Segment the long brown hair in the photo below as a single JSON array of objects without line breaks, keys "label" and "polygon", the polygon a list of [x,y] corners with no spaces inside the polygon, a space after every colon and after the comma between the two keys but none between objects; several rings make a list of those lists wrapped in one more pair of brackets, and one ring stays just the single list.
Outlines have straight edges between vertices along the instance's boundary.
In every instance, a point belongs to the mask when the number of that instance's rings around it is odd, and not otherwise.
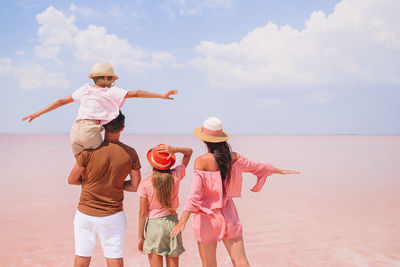
[{"label": "long brown hair", "polygon": [[169,210],[175,213],[175,209],[173,207],[174,184],[174,177],[171,172],[170,169],[166,170],[161,170],[154,168],[153,167],[152,184],[156,191],[156,197],[160,204]]},{"label": "long brown hair", "polygon": [[232,152],[230,145],[225,141],[224,142],[214,143],[204,141],[207,146],[209,152],[213,155],[217,162],[221,176],[223,189],[223,194],[225,197],[226,193],[226,188],[229,184],[231,176],[232,160],[231,154]]}]

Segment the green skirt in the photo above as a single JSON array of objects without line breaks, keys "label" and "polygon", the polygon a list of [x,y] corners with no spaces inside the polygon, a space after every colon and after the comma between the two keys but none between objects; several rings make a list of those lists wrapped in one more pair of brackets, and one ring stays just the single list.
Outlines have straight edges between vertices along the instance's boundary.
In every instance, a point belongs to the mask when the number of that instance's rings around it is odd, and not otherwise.
[{"label": "green skirt", "polygon": [[182,241],[181,233],[174,237],[169,237],[170,233],[175,226],[178,222],[177,214],[171,214],[166,216],[158,218],[152,219],[148,219],[146,223],[145,230],[145,238],[143,248],[143,252],[147,254],[155,253],[161,256],[177,257],[185,251]]}]

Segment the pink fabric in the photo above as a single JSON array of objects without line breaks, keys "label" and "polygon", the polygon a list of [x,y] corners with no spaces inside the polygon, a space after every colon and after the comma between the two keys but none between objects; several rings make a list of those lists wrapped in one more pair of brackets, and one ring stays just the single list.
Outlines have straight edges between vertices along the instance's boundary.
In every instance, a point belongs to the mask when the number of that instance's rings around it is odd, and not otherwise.
[{"label": "pink fabric", "polygon": [[[268,175],[272,175],[274,171],[273,165],[266,163],[260,163],[249,160],[243,156],[239,156],[239,158],[232,164],[231,177],[230,183],[226,190],[226,195],[224,199],[223,195],[222,182],[219,171],[210,171],[194,170],[191,188],[188,199],[185,205],[185,209],[194,213],[193,225],[193,229],[196,239],[201,242],[213,242],[207,240],[220,240],[223,225],[234,225],[230,228],[235,230],[227,231],[227,236],[232,236],[232,232],[237,234],[240,223],[232,198],[241,197],[242,181],[242,172],[250,172],[257,176],[257,182],[250,191],[257,192],[261,190]],[[229,203],[230,207],[226,207],[227,203]],[[215,232],[219,232],[218,236]]]},{"label": "pink fabric", "polygon": [[243,232],[242,225],[240,222],[236,208],[236,207],[232,199],[229,199],[224,206],[220,209],[215,209],[213,215],[211,216],[204,215],[199,213],[195,213],[193,217],[193,230],[196,240],[203,243],[221,241],[219,240],[235,238],[242,236]]},{"label": "pink fabric", "polygon": [[[171,212],[160,204],[156,197],[156,193],[154,188],[152,184],[152,177],[151,175],[145,179],[141,181],[137,191],[140,197],[147,198],[148,202],[147,210],[148,212],[148,218],[150,219],[162,217],[169,215]],[[179,207],[179,197],[178,197],[180,181],[184,178],[185,174],[185,164],[180,164],[175,168],[171,170],[172,173],[175,179],[174,188],[174,193],[173,208],[176,209]]]},{"label": "pink fabric", "polygon": [[202,133],[203,133],[210,136],[221,136],[223,132],[222,128],[221,130],[212,130],[202,127]]},{"label": "pink fabric", "polygon": [[99,88],[92,86],[88,84],[85,84],[71,95],[74,101],[80,104],[80,106],[76,120],[77,119],[88,119],[99,120],[101,125],[103,125],[109,122],[114,119],[118,116],[120,107],[122,107],[125,101],[125,97],[128,91],[117,87],[105,88]]}]

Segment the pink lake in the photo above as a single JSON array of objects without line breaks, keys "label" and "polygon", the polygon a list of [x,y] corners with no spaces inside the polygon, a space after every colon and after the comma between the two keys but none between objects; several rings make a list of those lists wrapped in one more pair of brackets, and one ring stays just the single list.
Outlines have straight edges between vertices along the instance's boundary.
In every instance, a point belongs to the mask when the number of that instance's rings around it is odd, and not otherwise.
[{"label": "pink lake", "polygon": [[[400,136],[378,136],[336,135],[328,136],[308,135],[232,135],[230,143],[234,150],[256,161],[270,162],[279,168],[298,170],[300,175],[274,175],[269,178],[261,192],[255,193],[248,191],[257,180],[254,176],[245,174],[242,197],[235,200],[243,226],[246,252],[252,266],[400,266]],[[0,266],[72,266],[74,255],[73,230],[73,219],[80,193],[80,187],[67,185],[67,177],[74,161],[69,145],[69,135],[22,135],[2,134],[0,144],[0,230]],[[127,134],[122,136],[122,141],[138,150],[142,165],[142,177],[150,173],[150,168],[145,159],[145,154],[148,149],[160,143],[193,147],[195,157],[205,152],[205,146],[192,135],[135,135]],[[147,257],[138,253],[136,247],[138,207],[138,195],[125,192],[124,209],[127,215],[128,225],[125,252],[125,266],[148,266]],[[190,222],[183,236],[186,251],[180,258],[181,266],[202,266],[192,234]],[[191,182],[193,160],[181,185],[180,198],[182,207],[187,195]],[[229,257],[221,243],[217,251],[219,266],[232,266]],[[93,256],[91,266],[106,266],[99,243]]]}]

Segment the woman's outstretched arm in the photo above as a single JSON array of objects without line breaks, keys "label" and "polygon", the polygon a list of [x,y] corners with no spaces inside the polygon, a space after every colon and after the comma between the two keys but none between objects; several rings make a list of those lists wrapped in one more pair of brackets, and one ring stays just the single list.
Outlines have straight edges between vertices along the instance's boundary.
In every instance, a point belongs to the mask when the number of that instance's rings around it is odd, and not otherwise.
[{"label": "woman's outstretched arm", "polygon": [[297,171],[287,170],[282,169],[274,168],[274,173],[279,174],[284,174],[282,175],[289,174],[301,174]]}]

